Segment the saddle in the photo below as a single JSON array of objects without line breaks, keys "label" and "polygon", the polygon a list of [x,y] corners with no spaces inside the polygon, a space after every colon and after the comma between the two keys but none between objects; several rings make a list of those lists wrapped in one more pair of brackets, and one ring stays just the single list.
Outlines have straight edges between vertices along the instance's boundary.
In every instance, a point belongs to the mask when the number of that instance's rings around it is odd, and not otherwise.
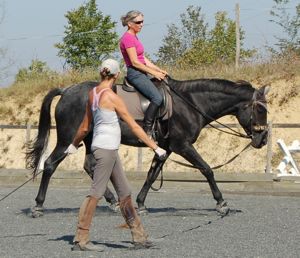
[{"label": "saddle", "polygon": [[[116,84],[114,91],[122,98],[126,105],[129,112],[135,120],[144,120],[144,114],[148,107],[150,102],[147,98],[134,88],[128,81],[125,76],[123,84]],[[151,79],[158,89],[163,98],[163,101],[159,109],[156,119],[163,120],[167,120],[172,114],[172,100],[171,96],[169,92],[169,88],[165,82],[156,80],[157,79]]]}]

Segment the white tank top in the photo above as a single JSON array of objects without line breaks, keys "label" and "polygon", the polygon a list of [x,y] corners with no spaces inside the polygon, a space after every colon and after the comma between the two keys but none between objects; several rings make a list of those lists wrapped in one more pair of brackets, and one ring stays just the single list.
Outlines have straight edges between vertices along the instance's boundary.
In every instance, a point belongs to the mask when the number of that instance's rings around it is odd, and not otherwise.
[{"label": "white tank top", "polygon": [[99,107],[99,102],[101,95],[106,89],[101,90],[98,94],[96,91],[96,88],[93,88],[93,97],[92,110],[94,126],[93,135],[92,145],[91,147],[92,151],[98,148],[113,150],[115,150],[119,148],[121,137],[121,133],[118,116],[115,111],[113,111],[103,108]]}]

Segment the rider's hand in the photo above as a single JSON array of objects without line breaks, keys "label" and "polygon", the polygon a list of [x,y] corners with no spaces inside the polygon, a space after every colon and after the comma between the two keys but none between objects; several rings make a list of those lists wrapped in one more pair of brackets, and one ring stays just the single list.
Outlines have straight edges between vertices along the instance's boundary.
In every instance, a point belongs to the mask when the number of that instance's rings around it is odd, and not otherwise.
[{"label": "rider's hand", "polygon": [[154,151],[159,158],[159,159],[163,159],[162,160],[166,158],[166,150],[163,149],[159,147],[157,147]]},{"label": "rider's hand", "polygon": [[160,69],[162,70],[159,71],[165,75],[168,75],[168,72],[164,70]]},{"label": "rider's hand", "polygon": [[66,150],[65,149],[64,153],[69,154],[74,154],[78,151],[78,147],[77,149],[73,144],[70,144]]},{"label": "rider's hand", "polygon": [[164,80],[165,76],[165,74],[163,72],[157,71],[154,73],[153,72],[153,76],[160,81],[163,80]]}]

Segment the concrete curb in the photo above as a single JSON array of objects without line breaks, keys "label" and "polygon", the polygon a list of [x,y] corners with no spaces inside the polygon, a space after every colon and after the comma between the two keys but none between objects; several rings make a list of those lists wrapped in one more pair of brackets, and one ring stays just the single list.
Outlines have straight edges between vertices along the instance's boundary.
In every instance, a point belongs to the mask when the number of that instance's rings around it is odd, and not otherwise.
[{"label": "concrete curb", "polygon": [[[223,173],[215,173],[215,178],[217,182],[268,182],[272,181],[277,177],[273,174],[259,173],[243,173],[239,174],[235,173]],[[206,178],[200,173],[196,172],[163,172],[164,181],[173,181],[196,182],[206,182]],[[19,180],[23,181],[27,179],[30,179],[32,175],[30,170],[22,169],[0,169],[0,183],[4,181],[10,181]],[[51,179],[55,180],[59,180],[63,179],[68,180],[85,180],[89,181],[88,175],[82,170],[75,171],[63,170],[56,170]],[[146,180],[147,172],[126,171],[126,175],[129,180]],[[41,173],[37,178],[39,179],[41,177]],[[156,179],[159,180],[160,176]]]},{"label": "concrete curb", "polygon": [[[300,196],[300,177],[287,177],[279,179],[274,174],[256,173],[247,174],[227,173],[222,173],[215,173],[215,177],[219,187],[223,193],[249,193],[254,194],[291,195]],[[193,172],[163,172],[164,188],[169,187],[198,189],[201,191],[210,192],[209,186],[202,174]],[[49,184],[53,187],[86,187],[90,186],[91,180],[87,174],[83,171],[69,171],[57,170],[52,177]],[[19,186],[27,181],[29,182],[25,185],[39,186],[41,177],[41,173],[34,182],[31,179],[31,171],[24,169],[0,169],[0,185]],[[126,175],[132,185],[136,186],[139,190],[141,188],[146,178],[147,174],[146,172],[134,172],[130,171],[125,173]],[[154,184],[157,189],[159,187],[160,181],[160,175]]]}]

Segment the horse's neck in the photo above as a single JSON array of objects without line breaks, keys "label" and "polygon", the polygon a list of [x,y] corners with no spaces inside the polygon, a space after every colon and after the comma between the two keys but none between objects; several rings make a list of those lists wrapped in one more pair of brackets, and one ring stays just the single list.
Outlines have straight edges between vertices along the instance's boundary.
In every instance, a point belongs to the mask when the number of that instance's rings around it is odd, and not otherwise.
[{"label": "horse's neck", "polygon": [[210,98],[210,101],[208,105],[204,106],[204,108],[205,112],[209,113],[211,117],[217,119],[224,116],[229,115],[235,115],[237,109],[237,105],[238,107],[242,101],[241,100],[238,96],[234,95],[223,94],[219,94],[214,97]]},{"label": "horse's neck", "polygon": [[[192,100],[192,103],[200,109],[204,113],[213,119],[217,119],[224,116],[229,115],[236,115],[239,106],[246,102],[250,101],[254,91],[254,89],[248,88],[243,87],[243,86],[239,89],[231,84],[233,83],[225,80],[223,85],[217,86],[213,84],[213,81],[208,80],[206,81],[199,81],[199,86],[195,83],[190,89],[186,86],[182,88],[184,95],[188,95],[188,99]],[[228,85],[225,84],[228,83]]]}]

